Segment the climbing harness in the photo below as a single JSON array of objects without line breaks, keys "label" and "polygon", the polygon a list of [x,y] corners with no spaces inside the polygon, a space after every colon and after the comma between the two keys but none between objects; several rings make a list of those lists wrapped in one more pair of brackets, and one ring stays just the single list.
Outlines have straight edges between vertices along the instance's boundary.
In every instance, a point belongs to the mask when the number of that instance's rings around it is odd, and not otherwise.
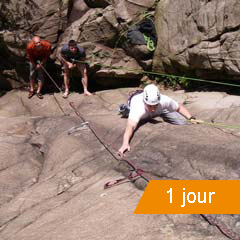
[{"label": "climbing harness", "polygon": [[130,106],[132,98],[137,95],[143,93],[143,92],[142,88],[141,90],[136,90],[129,93],[128,100],[127,102],[129,106]]},{"label": "climbing harness", "polygon": [[122,118],[128,118],[128,117],[130,110],[131,99],[135,96],[143,92],[143,90],[136,90],[131,92],[130,92],[128,97],[127,104],[120,104],[118,110],[118,111]]}]

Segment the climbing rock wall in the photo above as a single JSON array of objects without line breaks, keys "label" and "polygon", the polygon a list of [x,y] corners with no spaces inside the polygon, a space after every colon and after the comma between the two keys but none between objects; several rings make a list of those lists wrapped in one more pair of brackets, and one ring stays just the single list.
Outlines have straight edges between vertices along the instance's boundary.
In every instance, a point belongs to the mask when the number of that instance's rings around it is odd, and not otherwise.
[{"label": "climbing rock wall", "polygon": [[[52,95],[46,94],[43,101],[34,96],[30,102],[25,91],[12,91],[1,97],[0,106],[0,224],[0,239],[39,240],[101,239],[174,239],[178,240],[187,239],[196,240],[203,239],[214,240],[219,239],[223,240],[228,239],[218,228],[228,229],[239,235],[239,215],[211,215],[211,226],[201,215],[134,215],[133,213],[147,183],[143,178],[136,179],[135,183],[126,182],[104,190],[105,183],[128,176],[132,168],[125,162],[119,162],[114,156],[121,145],[126,119],[121,119],[116,110],[119,104],[125,102],[129,92],[133,90],[124,88],[99,92],[90,98],[76,93],[69,96],[69,100],[74,103],[78,111],[113,154],[112,156],[95,136],[88,126],[81,126],[83,120],[78,117],[60,93]],[[147,179],[239,179],[239,143],[240,131],[238,125],[240,101],[239,97],[217,92],[174,92],[168,91],[163,93],[186,105],[189,110],[199,118],[205,120],[206,124],[181,126],[175,126],[164,122],[159,118],[140,127],[131,141],[131,151],[124,157],[133,165],[146,171],[143,175]],[[215,227],[214,222],[220,224]]]},{"label": "climbing rock wall", "polygon": [[204,1],[198,0],[194,1],[190,0],[182,0],[178,1],[170,0],[163,0],[158,3],[156,9],[156,27],[158,35],[158,45],[155,52],[154,63],[154,70],[163,72],[174,73],[181,73],[192,74],[201,77],[218,80],[225,79],[239,79],[240,69],[240,54],[239,50],[240,40],[240,31],[239,26],[240,14],[240,2],[236,0],[225,1],[221,0]]}]

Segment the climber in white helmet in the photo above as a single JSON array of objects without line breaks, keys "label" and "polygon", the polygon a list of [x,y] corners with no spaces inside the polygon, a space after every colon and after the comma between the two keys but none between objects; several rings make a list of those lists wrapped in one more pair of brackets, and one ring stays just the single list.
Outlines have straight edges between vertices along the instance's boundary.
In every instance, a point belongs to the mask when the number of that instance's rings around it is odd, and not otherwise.
[{"label": "climber in white helmet", "polygon": [[142,93],[138,93],[131,98],[131,102],[129,104],[130,110],[127,124],[123,138],[122,145],[118,151],[118,154],[122,157],[125,151],[130,151],[130,140],[140,120],[145,119],[150,119],[159,116],[169,123],[179,125],[183,125],[187,124],[189,119],[192,123],[197,123],[201,120],[196,120],[183,105],[181,105],[174,100],[167,96],[160,93],[157,86],[150,84],[145,87]]}]

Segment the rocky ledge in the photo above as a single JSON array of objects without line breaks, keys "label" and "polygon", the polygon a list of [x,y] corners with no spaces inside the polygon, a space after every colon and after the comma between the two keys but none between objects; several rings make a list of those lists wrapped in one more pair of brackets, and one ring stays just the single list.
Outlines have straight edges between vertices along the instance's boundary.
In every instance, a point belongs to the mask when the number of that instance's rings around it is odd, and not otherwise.
[{"label": "rocky ledge", "polygon": [[[85,97],[78,93],[71,94],[67,102],[59,94],[45,95],[43,100],[34,97],[29,101],[26,92],[14,90],[1,97],[0,106],[0,193],[0,239],[36,240],[65,239],[102,239],[192,239],[229,239],[215,226],[210,224],[201,215],[134,215],[133,213],[147,183],[143,178],[136,179],[135,184],[128,182],[104,190],[104,184],[127,175],[129,171],[128,164],[116,160],[115,154],[121,143],[126,120],[119,117],[117,110],[119,104],[125,102],[129,89],[123,89],[102,91],[91,97]],[[144,178],[149,179],[239,179],[239,158],[240,152],[239,143],[240,129],[238,125],[240,97],[220,92],[176,92],[166,91],[166,94],[185,104],[188,109],[205,123],[200,125],[174,126],[157,119],[154,123],[148,123],[139,128],[132,141],[132,150],[125,156],[131,163],[147,171]],[[240,234],[239,226],[240,222],[239,215],[212,215],[212,218],[221,223],[233,232]],[[73,102],[82,118],[78,117],[68,103]],[[83,121],[88,121],[89,125],[82,125]],[[98,140],[93,132],[100,138]]]}]

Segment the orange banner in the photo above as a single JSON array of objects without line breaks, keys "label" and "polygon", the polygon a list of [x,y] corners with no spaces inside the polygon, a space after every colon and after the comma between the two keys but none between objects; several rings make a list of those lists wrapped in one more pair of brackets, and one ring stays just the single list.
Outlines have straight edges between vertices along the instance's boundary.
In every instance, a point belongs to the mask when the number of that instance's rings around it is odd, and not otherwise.
[{"label": "orange banner", "polygon": [[135,210],[134,214],[240,214],[240,180],[151,180],[148,184]]}]

